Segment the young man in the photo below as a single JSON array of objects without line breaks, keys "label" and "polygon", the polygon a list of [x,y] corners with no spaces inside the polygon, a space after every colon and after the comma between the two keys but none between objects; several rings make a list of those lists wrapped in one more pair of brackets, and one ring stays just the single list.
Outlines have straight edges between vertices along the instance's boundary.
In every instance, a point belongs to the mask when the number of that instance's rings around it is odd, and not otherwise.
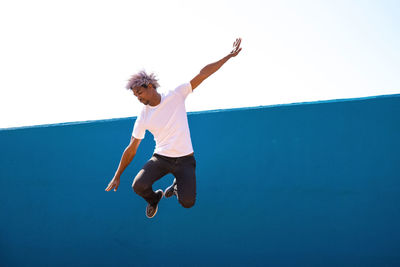
[{"label": "young man", "polygon": [[[153,135],[156,143],[154,154],[139,172],[135,178],[132,185],[134,191],[148,202],[146,209],[146,216],[150,218],[154,217],[157,211],[159,202],[163,196],[167,198],[175,195],[182,206],[188,209],[194,205],[196,197],[196,182],[195,169],[196,165],[190,135],[185,105],[185,99],[199,84],[219,69],[229,59],[236,56],[241,50],[241,39],[237,38],[233,45],[233,50],[226,56],[220,60],[205,67],[188,83],[182,84],[174,90],[164,94],[159,94],[156,89],[159,85],[154,74],[148,75],[143,71],[132,76],[127,85],[127,89],[131,90],[141,103],[145,105],[135,122],[130,144],[125,150],[123,154],[117,170],[113,178],[107,187],[105,191],[117,190],[120,182],[120,176],[133,159],[140,143],[145,135],[145,131],[149,130]],[[152,188],[153,183],[169,173],[172,173],[175,177],[173,184],[166,189],[164,193],[161,189],[154,192]]]}]

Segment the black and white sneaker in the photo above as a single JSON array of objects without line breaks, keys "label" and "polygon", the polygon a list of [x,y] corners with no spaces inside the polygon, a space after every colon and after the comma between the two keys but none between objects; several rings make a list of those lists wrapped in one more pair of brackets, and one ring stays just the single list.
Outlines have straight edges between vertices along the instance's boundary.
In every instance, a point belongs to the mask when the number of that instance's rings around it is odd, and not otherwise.
[{"label": "black and white sneaker", "polygon": [[167,188],[165,189],[164,196],[165,198],[169,198],[173,196],[173,195],[177,195],[177,188],[176,179],[174,179],[173,184]]},{"label": "black and white sneaker", "polygon": [[158,208],[158,203],[159,203],[163,196],[163,191],[160,189],[155,192],[159,198],[158,197],[158,201],[154,204],[148,204],[146,208],[146,215],[148,218],[152,218],[156,215]]}]

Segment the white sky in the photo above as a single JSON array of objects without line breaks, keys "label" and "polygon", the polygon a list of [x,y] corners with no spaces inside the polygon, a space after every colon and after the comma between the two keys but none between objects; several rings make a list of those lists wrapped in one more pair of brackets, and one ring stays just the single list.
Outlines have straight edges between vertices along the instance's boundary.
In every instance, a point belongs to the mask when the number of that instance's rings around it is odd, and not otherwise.
[{"label": "white sky", "polygon": [[400,93],[400,1],[337,1],[277,1],[256,0],[236,1],[204,0],[200,1],[168,0],[139,1],[131,0],[94,1],[82,0],[57,1],[51,0],[5,0],[0,3],[0,128],[43,124],[136,116],[142,104],[124,87],[130,76],[141,69],[158,74],[161,91],[175,88],[179,84],[190,81],[204,66],[220,59],[230,52],[236,37],[242,37],[242,51],[237,57],[230,60],[216,73],[203,83],[187,101],[187,110],[192,111],[276,104]]}]

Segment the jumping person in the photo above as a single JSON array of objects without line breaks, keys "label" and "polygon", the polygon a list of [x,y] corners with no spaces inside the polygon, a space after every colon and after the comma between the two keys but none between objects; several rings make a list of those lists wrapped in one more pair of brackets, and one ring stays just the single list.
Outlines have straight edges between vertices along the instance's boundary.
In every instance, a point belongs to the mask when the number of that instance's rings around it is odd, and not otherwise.
[{"label": "jumping person", "polygon": [[[182,206],[188,209],[194,205],[196,197],[196,178],[195,174],[196,162],[191,141],[185,105],[185,98],[202,82],[216,71],[231,58],[236,56],[241,50],[241,39],[237,38],[233,45],[233,50],[226,56],[220,60],[205,67],[188,83],[183,84],[168,93],[158,93],[156,89],[160,87],[154,74],[148,75],[144,70],[132,76],[127,84],[126,88],[132,91],[139,101],[145,105],[135,122],[130,143],[124,151],[117,170],[113,178],[105,190],[117,190],[120,182],[120,176],[133,159],[141,141],[145,136],[145,131],[148,130],[153,134],[156,145],[153,155],[136,176],[132,184],[133,190],[147,201],[146,214],[148,218],[154,217],[158,209],[158,204],[163,196],[167,198],[175,195]],[[161,189],[154,192],[152,188],[153,183],[171,172],[175,177],[173,184],[166,189],[164,193]]]}]

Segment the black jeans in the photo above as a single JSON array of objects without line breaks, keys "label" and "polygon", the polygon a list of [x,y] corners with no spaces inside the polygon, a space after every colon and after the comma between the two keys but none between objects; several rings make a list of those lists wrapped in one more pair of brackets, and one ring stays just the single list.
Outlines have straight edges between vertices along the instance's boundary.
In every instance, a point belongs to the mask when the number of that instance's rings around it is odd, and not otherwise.
[{"label": "black jeans", "polygon": [[167,174],[172,173],[176,179],[178,200],[183,207],[188,208],[192,207],[195,203],[196,197],[196,174],[195,176],[196,161],[193,155],[184,156],[175,158],[154,154],[139,172],[135,178],[132,185],[134,191],[146,200],[149,204],[155,204],[158,199],[152,187],[153,184]]}]

